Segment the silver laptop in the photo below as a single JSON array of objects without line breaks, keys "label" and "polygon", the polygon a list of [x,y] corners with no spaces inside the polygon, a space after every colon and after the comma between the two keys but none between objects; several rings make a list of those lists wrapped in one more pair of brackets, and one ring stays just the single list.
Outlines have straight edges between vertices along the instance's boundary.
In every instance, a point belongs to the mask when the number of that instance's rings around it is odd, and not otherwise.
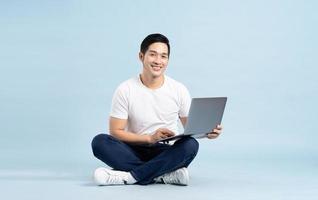
[{"label": "silver laptop", "polygon": [[163,139],[158,142],[166,142],[171,140],[175,140],[183,137],[190,136],[196,138],[200,138],[204,137],[214,129],[217,125],[221,124],[221,122],[225,107],[227,99],[227,97],[216,97],[212,98],[194,98],[192,99],[188,117],[186,125],[183,134],[181,134]]}]

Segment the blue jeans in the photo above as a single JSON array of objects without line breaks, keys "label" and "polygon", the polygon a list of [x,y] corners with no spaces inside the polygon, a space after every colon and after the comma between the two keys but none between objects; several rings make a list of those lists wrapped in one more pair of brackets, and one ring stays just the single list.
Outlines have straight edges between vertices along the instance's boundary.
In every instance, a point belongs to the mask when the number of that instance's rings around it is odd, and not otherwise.
[{"label": "blue jeans", "polygon": [[158,143],[151,145],[133,145],[125,143],[107,134],[100,134],[95,136],[91,143],[94,156],[102,161],[109,166],[116,170],[126,171],[131,173],[133,177],[137,180],[137,184],[146,185],[154,182],[154,178],[162,175],[166,173],[171,172],[183,167],[187,167],[195,157],[198,151],[199,143],[193,137],[185,137],[177,141],[172,145]]}]

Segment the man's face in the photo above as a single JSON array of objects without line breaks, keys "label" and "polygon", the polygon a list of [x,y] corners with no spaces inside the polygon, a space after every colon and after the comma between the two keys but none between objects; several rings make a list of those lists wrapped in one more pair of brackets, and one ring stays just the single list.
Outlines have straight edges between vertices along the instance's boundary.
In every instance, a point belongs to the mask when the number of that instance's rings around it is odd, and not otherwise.
[{"label": "man's face", "polygon": [[143,64],[143,73],[150,75],[154,78],[159,77],[163,74],[168,64],[169,57],[168,54],[168,48],[166,44],[161,42],[157,42],[152,44],[151,44],[145,54],[141,53],[140,52],[139,57],[140,59]]}]

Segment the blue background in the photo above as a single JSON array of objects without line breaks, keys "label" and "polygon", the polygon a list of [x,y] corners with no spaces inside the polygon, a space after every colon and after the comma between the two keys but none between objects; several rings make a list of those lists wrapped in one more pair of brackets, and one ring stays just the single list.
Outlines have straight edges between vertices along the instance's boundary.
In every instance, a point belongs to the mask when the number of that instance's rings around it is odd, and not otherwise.
[{"label": "blue background", "polygon": [[[316,196],[318,167],[317,127],[318,97],[317,65],[318,5],[317,1],[246,1],[186,1],[119,0],[103,1],[16,1],[0,1],[0,135],[0,170],[1,186],[6,185],[8,193],[15,190],[17,180],[30,181],[36,188],[43,184],[32,180],[39,179],[43,181],[58,178],[65,182],[66,180],[87,181],[89,187],[92,170],[103,164],[92,156],[90,145],[91,140],[96,134],[108,131],[108,116],[112,94],[119,83],[141,72],[142,66],[138,59],[139,46],[144,37],[151,33],[159,32],[167,36],[171,43],[171,55],[167,75],[185,84],[193,97],[218,96],[228,96],[228,101],[223,121],[224,130],[222,136],[216,140],[200,140],[200,152],[192,166],[194,180],[193,187],[203,185],[208,188],[210,183],[219,180],[216,196],[222,199],[238,197],[238,186],[247,184],[246,190],[256,185],[255,196],[244,196],[249,198],[272,197],[291,199],[307,195],[307,199]],[[305,189],[297,196],[301,184]],[[237,181],[237,177],[245,177],[244,181]],[[273,183],[281,187],[275,191]],[[225,185],[230,188],[228,192],[224,191]],[[30,199],[35,199],[29,189]],[[209,193],[205,190],[200,197]],[[264,182],[269,177],[274,178]]]}]

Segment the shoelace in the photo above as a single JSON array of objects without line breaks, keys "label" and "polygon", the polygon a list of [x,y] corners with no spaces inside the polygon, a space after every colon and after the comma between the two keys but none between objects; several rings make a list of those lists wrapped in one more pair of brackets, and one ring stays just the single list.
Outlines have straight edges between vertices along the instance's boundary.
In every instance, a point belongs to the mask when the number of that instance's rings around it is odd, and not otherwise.
[{"label": "shoelace", "polygon": [[[163,181],[167,183],[169,183],[180,184],[181,182],[178,177],[179,173],[176,171],[177,172],[172,172],[168,174],[167,174],[163,177]],[[179,174],[182,175],[182,173]]]},{"label": "shoelace", "polygon": [[116,184],[126,184],[126,180],[125,182],[120,176],[112,174],[108,174],[108,176],[106,180],[107,183]]}]

